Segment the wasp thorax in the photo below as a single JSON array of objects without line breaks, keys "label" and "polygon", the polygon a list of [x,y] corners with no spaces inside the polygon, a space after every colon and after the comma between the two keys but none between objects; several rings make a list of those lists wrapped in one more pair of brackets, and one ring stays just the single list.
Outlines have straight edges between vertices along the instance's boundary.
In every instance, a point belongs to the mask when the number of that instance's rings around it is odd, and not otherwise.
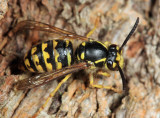
[{"label": "wasp thorax", "polygon": [[116,44],[111,44],[108,48],[108,54],[106,62],[107,66],[110,70],[118,70],[117,65],[118,64],[121,66],[123,66],[123,57],[121,56],[121,52],[119,52],[119,46],[115,45]]}]

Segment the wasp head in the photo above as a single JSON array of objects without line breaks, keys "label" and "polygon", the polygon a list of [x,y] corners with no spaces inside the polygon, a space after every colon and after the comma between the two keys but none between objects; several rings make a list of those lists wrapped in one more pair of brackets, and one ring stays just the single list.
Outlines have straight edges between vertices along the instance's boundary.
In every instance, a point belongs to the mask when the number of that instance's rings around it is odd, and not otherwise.
[{"label": "wasp head", "polygon": [[134,32],[139,22],[139,18],[138,17],[132,29],[124,41],[120,48],[116,45],[115,44],[111,44],[108,48],[108,54],[106,62],[107,66],[110,70],[118,70],[120,73],[122,80],[123,86],[123,90],[126,90],[127,89],[126,84],[126,80],[125,78],[122,70],[123,66],[123,61],[124,63],[122,55],[122,50],[126,43],[127,43],[131,36]]},{"label": "wasp head", "polygon": [[118,70],[117,63],[122,69],[123,67],[123,62],[122,51],[119,51],[120,48],[118,48],[120,47],[114,44],[111,44],[108,48],[108,54],[106,62],[107,66],[110,70],[114,70],[112,71]]}]

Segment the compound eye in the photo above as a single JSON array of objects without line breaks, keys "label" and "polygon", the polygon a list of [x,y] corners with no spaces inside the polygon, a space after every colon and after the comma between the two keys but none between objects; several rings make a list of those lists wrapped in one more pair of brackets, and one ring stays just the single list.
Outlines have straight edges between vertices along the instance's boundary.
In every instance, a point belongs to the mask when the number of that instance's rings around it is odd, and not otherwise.
[{"label": "compound eye", "polygon": [[110,60],[108,60],[107,63],[108,68],[112,70],[113,68],[112,69],[113,62]]}]

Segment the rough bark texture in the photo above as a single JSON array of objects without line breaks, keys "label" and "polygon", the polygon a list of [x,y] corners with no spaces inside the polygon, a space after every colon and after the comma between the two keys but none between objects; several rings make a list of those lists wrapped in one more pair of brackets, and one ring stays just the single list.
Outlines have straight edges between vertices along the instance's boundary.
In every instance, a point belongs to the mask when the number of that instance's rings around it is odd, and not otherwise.
[{"label": "rough bark texture", "polygon": [[[127,80],[127,85],[129,89],[129,94],[125,96],[124,95],[103,89],[98,89],[89,87],[87,75],[83,76],[83,72],[79,72],[66,82],[48,104],[43,111],[39,114],[39,118],[61,117],[76,118],[91,118],[89,117],[97,118],[101,117],[124,118],[160,118],[160,5],[159,0],[33,0],[10,0],[6,1],[0,2],[0,68],[0,118],[27,118],[32,116],[43,104],[51,91],[53,91],[58,83],[58,81],[54,81],[42,86],[30,90],[22,91],[15,90],[13,86],[14,83],[21,79],[31,76],[31,73],[20,72],[15,69],[19,62],[14,53],[21,54],[23,59],[23,56],[31,47],[34,44],[40,39],[44,38],[46,36],[40,35],[36,32],[26,36],[22,35],[15,37],[14,34],[10,33],[15,24],[20,21],[27,20],[31,20],[43,22],[78,34],[84,36],[94,27],[96,19],[99,15],[100,19],[96,30],[91,37],[102,42],[108,41],[121,45],[124,40],[131,29],[137,17],[141,18],[137,29],[126,46],[123,48],[123,54],[125,61],[125,65],[123,71]],[[117,88],[122,89],[121,78],[118,72],[112,72],[110,78],[95,78],[95,83],[106,85],[116,85]],[[6,2],[8,2],[8,11],[6,12],[7,7]]]}]

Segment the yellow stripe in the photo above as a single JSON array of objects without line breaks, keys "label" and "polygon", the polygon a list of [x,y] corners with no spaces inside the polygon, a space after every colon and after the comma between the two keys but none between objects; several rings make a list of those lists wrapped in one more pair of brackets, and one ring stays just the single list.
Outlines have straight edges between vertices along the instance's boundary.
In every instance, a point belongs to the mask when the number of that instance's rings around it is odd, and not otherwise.
[{"label": "yellow stripe", "polygon": [[33,47],[31,50],[32,59],[35,66],[39,73],[40,72],[44,72],[44,71],[41,65],[40,65],[38,56],[35,54],[33,54],[37,51],[37,47]]},{"label": "yellow stripe", "polygon": [[80,60],[80,58],[78,54],[77,53],[77,58],[79,62]]},{"label": "yellow stripe", "polygon": [[102,45],[107,49],[109,48],[104,44],[102,42],[96,41],[98,43]]},{"label": "yellow stripe", "polygon": [[48,72],[52,71],[52,64],[47,62],[47,59],[51,57],[50,56],[49,53],[44,51],[45,49],[48,45],[47,43],[42,43],[42,51],[45,64]]},{"label": "yellow stripe", "polygon": [[70,46],[69,45],[69,41],[68,40],[64,41],[66,42],[66,47]]},{"label": "yellow stripe", "polygon": [[[71,64],[71,56],[68,50],[67,51],[67,56],[68,66],[72,65]],[[70,41],[66,40],[66,50],[69,45],[69,42]]]},{"label": "yellow stripe", "polygon": [[29,59],[25,59],[24,62],[25,65],[28,70],[32,72],[36,72],[31,68],[29,61]]},{"label": "yellow stripe", "polygon": [[69,52],[67,50],[67,54],[68,66],[72,65],[71,64],[71,56]]},{"label": "yellow stripe", "polygon": [[55,56],[55,59],[56,69],[62,69],[62,64],[63,63],[59,62],[58,61],[59,54],[55,48],[57,45],[59,43],[54,40],[53,41],[53,48]]}]

